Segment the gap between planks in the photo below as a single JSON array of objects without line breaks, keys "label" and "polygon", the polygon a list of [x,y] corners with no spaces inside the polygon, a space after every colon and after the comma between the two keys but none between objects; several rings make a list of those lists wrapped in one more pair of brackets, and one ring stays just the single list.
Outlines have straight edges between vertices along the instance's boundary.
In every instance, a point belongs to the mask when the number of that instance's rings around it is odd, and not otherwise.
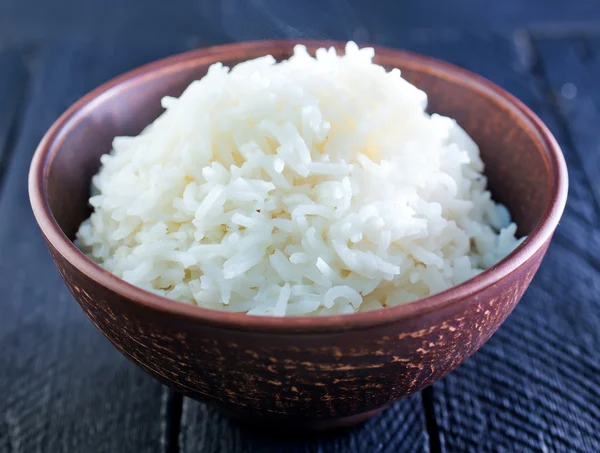
[{"label": "gap between planks", "polygon": [[163,431],[163,444],[162,453],[180,453],[180,438],[182,417],[183,399],[183,395],[180,393],[167,387],[163,387],[163,415],[164,424]]},{"label": "gap between planks", "polygon": [[440,434],[435,410],[434,395],[433,396],[434,391],[433,386],[431,386],[421,391],[422,404],[425,417],[426,428],[429,438],[429,453],[442,453]]}]

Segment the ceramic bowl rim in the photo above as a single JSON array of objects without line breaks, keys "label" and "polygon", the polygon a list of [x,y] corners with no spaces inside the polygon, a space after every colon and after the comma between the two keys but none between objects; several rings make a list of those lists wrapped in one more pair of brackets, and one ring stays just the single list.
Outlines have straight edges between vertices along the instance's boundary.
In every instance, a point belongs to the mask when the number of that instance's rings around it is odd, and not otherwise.
[{"label": "ceramic bowl rim", "polygon": [[46,239],[58,253],[76,269],[94,281],[132,303],[145,308],[197,323],[216,325],[236,330],[248,330],[260,332],[301,333],[331,332],[361,329],[394,323],[425,315],[472,297],[485,288],[499,283],[534,256],[550,239],[557,226],[565,206],[568,188],[567,167],[559,145],[544,123],[526,106],[514,96],[486,79],[454,65],[429,57],[405,51],[373,46],[380,61],[401,62],[401,66],[442,78],[476,92],[497,104],[506,114],[513,115],[525,124],[526,130],[545,151],[544,159],[549,171],[549,198],[542,217],[526,240],[514,251],[494,266],[462,284],[405,305],[354,314],[317,317],[285,317],[251,316],[241,313],[231,313],[176,302],[134,286],[111,274],[85,256],[64,233],[56,221],[50,209],[46,188],[49,165],[69,132],[101,103],[147,80],[186,68],[232,58],[245,59],[244,55],[272,54],[287,55],[295,44],[301,43],[312,49],[331,45],[343,49],[345,43],[330,41],[298,40],[267,40],[222,45],[194,50],[161,59],[134,69],[107,82],[79,99],[58,118],[44,136],[36,150],[30,168],[28,186],[33,213]]}]

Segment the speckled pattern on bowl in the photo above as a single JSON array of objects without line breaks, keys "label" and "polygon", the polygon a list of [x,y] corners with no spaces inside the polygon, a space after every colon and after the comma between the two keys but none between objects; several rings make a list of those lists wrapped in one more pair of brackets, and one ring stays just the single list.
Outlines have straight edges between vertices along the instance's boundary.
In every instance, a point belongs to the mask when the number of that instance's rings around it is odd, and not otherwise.
[{"label": "speckled pattern on bowl", "polygon": [[[114,136],[137,134],[161,113],[160,98],[166,95],[178,96],[189,83],[205,74],[210,63],[220,61],[227,65],[270,53],[280,60],[291,55],[294,42],[264,41],[207,48],[171,57],[139,68],[109,82],[79,100],[60,117],[41,141],[30,168],[29,188],[32,207],[55,264],[75,298],[92,322],[120,351],[159,380],[193,398],[212,403],[236,418],[305,429],[324,429],[356,423],[388,403],[418,391],[447,374],[488,340],[516,305],[538,268],[565,206],[567,190],[567,170],[559,146],[542,122],[520,101],[483,78],[434,59],[390,49],[376,48],[376,62],[388,68],[399,67],[406,78],[429,94],[429,111],[454,117],[479,144],[494,198],[506,204],[528,239],[507,258],[470,281],[433,296],[403,306],[359,314],[314,318],[271,318],[219,312],[174,302],[134,287],[103,270],[78,251],[71,241],[80,223],[89,215],[88,199],[91,176],[99,169],[99,156],[109,151]],[[325,44],[343,48],[343,44],[308,41],[309,51]]]}]

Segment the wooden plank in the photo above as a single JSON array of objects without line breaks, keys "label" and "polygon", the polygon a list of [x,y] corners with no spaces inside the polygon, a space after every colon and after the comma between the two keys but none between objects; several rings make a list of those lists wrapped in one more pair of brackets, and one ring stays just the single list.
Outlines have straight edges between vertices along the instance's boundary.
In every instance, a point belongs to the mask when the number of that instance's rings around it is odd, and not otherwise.
[{"label": "wooden plank", "polygon": [[233,453],[237,452],[252,453],[286,452],[345,453],[373,452],[390,453],[402,452],[411,453],[425,453],[429,451],[428,436],[425,429],[421,400],[419,395],[414,395],[393,405],[363,425],[340,433],[309,437],[303,436],[284,439],[278,438],[278,434],[268,435],[255,432],[228,420],[212,409],[203,404],[185,398],[182,414],[182,428],[180,436],[180,453]]},{"label": "wooden plank", "polygon": [[182,49],[181,42],[116,42],[108,40],[92,43],[79,41],[42,49],[29,94],[29,100],[13,154],[13,161],[6,175],[0,203],[0,245],[0,284],[2,288],[0,326],[0,452],[22,453],[27,452],[162,452],[167,448],[165,419],[168,403],[163,387],[121,356],[85,317],[64,286],[48,255],[29,206],[26,184],[30,158],[43,134],[57,116],[76,99],[100,83],[134,66]]},{"label": "wooden plank", "polygon": [[557,231],[557,240],[577,250],[584,259],[600,270],[600,212],[600,181],[598,177],[600,161],[597,156],[600,144],[600,135],[597,128],[600,105],[600,93],[595,82],[600,74],[600,57],[594,54],[594,43],[600,44],[600,40],[571,37],[561,39],[535,39],[533,43],[537,60],[536,71],[544,96],[548,102],[542,111],[542,118],[551,122],[552,128],[560,142],[566,157],[570,178],[569,198],[565,214]]},{"label": "wooden plank", "polygon": [[524,298],[507,321],[485,347],[445,379],[434,386],[437,419],[440,426],[441,443],[445,451],[479,452],[484,451],[514,451],[593,452],[600,451],[600,391],[597,378],[600,372],[600,362],[597,352],[600,342],[597,326],[600,321],[600,308],[596,296],[590,292],[587,285],[597,286],[598,272],[571,250],[555,244],[550,249],[544,264]]},{"label": "wooden plank", "polygon": [[582,163],[583,170],[591,184],[591,189],[594,196],[596,205],[600,207],[600,134],[598,134],[598,124],[600,124],[600,88],[598,88],[598,79],[600,72],[587,55],[585,44],[585,39],[574,38],[572,39],[537,39],[535,44],[552,91],[554,101],[568,127],[576,150]]},{"label": "wooden plank", "polygon": [[25,100],[25,92],[29,76],[22,57],[19,52],[13,49],[0,50],[0,104],[2,107],[0,110],[0,182],[8,164],[8,152],[11,147],[11,143],[14,137],[21,108]]},{"label": "wooden plank", "polygon": [[[539,40],[529,39],[529,50],[525,52],[530,54],[530,85],[539,102],[534,109],[551,129],[559,142],[564,153],[569,171],[569,196],[564,215],[555,235],[555,241],[559,241],[578,251],[582,257],[592,263],[596,268],[600,268],[600,257],[597,252],[600,248],[600,217],[597,200],[594,195],[594,184],[599,184],[586,174],[585,158],[580,151],[588,148],[582,148],[573,135],[558,104],[559,98],[550,81],[547,64],[544,56],[539,50]],[[553,43],[557,44],[557,53],[565,43],[552,39]]]}]

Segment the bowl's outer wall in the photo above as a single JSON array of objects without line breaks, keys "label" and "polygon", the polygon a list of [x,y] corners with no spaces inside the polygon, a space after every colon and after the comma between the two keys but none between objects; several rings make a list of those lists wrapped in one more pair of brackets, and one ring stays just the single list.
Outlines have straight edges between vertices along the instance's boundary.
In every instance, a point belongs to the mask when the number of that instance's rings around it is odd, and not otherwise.
[{"label": "bowl's outer wall", "polygon": [[183,317],[173,316],[143,307],[112,292],[77,270],[48,243],[51,255],[67,286],[87,315],[121,352],[163,382],[193,398],[216,403],[238,417],[277,416],[337,418],[370,411],[421,389],[447,374],[488,340],[516,305],[536,272],[546,250],[547,244],[526,263],[504,279],[471,297],[424,316],[385,325],[358,330],[307,334],[250,332],[217,325],[203,325]]},{"label": "bowl's outer wall", "polygon": [[[347,331],[313,333],[248,331],[216,323],[204,323],[129,300],[94,281],[71,264],[47,241],[52,257],[70,290],[89,318],[122,352],[160,380],[194,398],[217,403],[239,417],[271,416],[336,418],[366,412],[421,389],[448,373],[482,345],[496,330],[515,306],[533,277],[548,246],[548,241],[528,260],[503,279],[483,289],[476,295],[420,316],[371,327],[353,329],[350,316]],[[54,143],[43,182],[54,217],[67,236],[73,238],[78,226],[89,214],[88,202],[90,178],[98,170],[100,154],[108,153],[113,136],[137,134],[161,112],[159,100],[164,95],[179,95],[187,84],[203,75],[214,58],[210,53],[157,76],[144,76],[115,87],[71,119]],[[508,114],[496,99],[480,95],[462,82],[443,78],[425,68],[412,67],[409,60],[389,51],[380,53],[378,61],[388,67],[399,66],[408,79],[427,91],[430,99],[430,109],[454,117],[480,145],[492,191],[496,199],[506,204],[519,224],[522,233],[529,233],[540,219],[548,200],[550,182],[541,139],[513,112]],[[217,58],[230,64],[265,53],[258,45],[254,55],[234,50]],[[288,57],[291,47],[270,50],[279,58]]]}]

